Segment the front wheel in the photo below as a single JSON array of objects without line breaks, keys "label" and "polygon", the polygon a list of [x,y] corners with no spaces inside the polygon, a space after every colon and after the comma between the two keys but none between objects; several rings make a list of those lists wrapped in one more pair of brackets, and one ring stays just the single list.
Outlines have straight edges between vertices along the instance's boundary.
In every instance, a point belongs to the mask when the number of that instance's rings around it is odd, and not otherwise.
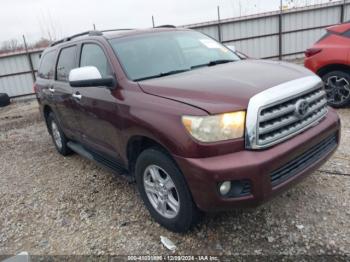
[{"label": "front wheel", "polygon": [[182,174],[171,158],[161,151],[156,149],[146,149],[139,157],[136,164],[136,179],[139,192],[147,208],[154,219],[160,224],[171,231],[178,232],[186,232],[199,221],[200,216],[200,212],[194,203],[186,182]]},{"label": "front wheel", "polygon": [[325,84],[325,88],[327,95],[328,104],[333,107],[338,108],[345,107],[343,106],[349,105],[350,101],[350,74],[342,71],[333,71],[329,73],[328,73],[322,77],[323,80]]}]

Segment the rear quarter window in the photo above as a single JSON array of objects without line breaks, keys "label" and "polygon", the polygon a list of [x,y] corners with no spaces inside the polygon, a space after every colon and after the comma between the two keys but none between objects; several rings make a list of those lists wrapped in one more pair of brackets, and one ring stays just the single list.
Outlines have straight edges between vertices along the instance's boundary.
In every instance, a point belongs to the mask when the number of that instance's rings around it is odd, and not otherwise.
[{"label": "rear quarter window", "polygon": [[51,51],[46,53],[42,56],[40,66],[38,72],[38,77],[45,79],[54,79],[54,73],[55,63],[56,53],[55,51]]}]

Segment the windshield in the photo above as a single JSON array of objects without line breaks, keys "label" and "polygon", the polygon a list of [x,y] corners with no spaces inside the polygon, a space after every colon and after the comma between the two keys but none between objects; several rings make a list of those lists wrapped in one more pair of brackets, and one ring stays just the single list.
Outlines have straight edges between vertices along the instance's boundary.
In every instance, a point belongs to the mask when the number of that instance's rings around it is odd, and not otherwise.
[{"label": "windshield", "polygon": [[238,56],[226,47],[212,39],[198,32],[192,31],[172,31],[170,32],[163,32],[146,35],[115,39],[109,40],[112,46],[129,79],[137,81],[174,74],[180,73],[205,66],[213,66],[219,64],[241,60]]}]

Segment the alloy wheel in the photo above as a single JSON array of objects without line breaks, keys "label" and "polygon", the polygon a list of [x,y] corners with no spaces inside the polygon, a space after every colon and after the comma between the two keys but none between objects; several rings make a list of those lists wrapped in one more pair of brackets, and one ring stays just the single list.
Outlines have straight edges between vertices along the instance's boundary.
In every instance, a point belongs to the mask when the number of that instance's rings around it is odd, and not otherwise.
[{"label": "alloy wheel", "polygon": [[349,99],[350,97],[350,85],[349,81],[345,78],[340,76],[329,76],[325,84],[326,94],[327,92],[327,98],[330,103],[335,105],[339,105],[343,103]]},{"label": "alloy wheel", "polygon": [[158,213],[164,217],[170,219],[174,218],[178,215],[180,208],[180,201],[178,192],[174,183],[172,179],[167,172],[160,167],[156,165],[149,165],[145,170],[143,175],[143,179],[144,189],[149,200],[151,204]]},{"label": "alloy wheel", "polygon": [[51,129],[53,137],[53,139],[57,147],[60,149],[62,148],[62,141],[61,134],[56,123],[53,120],[51,124]]}]

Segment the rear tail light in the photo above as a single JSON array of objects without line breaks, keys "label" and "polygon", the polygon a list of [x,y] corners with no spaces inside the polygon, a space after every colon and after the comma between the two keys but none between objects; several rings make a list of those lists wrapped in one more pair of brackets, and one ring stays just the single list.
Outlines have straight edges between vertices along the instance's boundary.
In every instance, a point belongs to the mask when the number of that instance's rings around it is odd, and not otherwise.
[{"label": "rear tail light", "polygon": [[307,49],[305,52],[305,56],[307,57],[311,57],[321,52],[323,50],[319,48],[309,48],[311,49]]}]

